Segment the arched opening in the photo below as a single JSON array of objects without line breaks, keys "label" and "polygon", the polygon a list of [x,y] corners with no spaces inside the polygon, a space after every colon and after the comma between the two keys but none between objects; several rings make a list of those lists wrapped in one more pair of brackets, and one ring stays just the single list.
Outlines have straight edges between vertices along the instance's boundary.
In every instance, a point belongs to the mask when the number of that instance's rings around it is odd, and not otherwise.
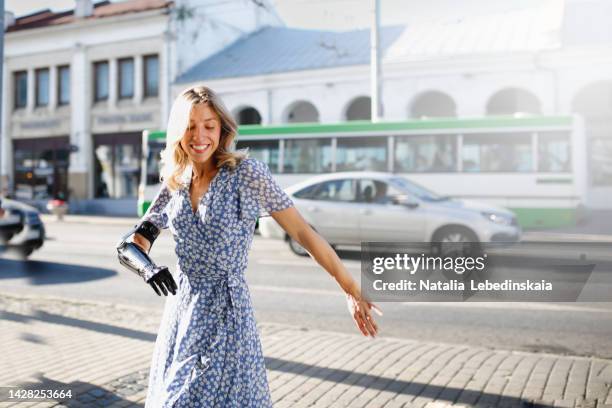
[{"label": "arched opening", "polygon": [[237,121],[239,125],[250,125],[261,124],[262,120],[261,116],[257,109],[251,106],[247,106],[238,110],[235,116]]},{"label": "arched opening", "polygon": [[319,113],[316,107],[311,103],[307,101],[297,101],[290,105],[288,109],[284,120],[288,123],[319,122]]},{"label": "arched opening", "polygon": [[532,93],[526,90],[518,88],[507,88],[499,91],[491,96],[487,104],[487,115],[512,115],[518,113],[541,114],[541,104],[537,97]]},{"label": "arched opening", "polygon": [[409,114],[409,117],[415,118],[430,117],[456,117],[456,103],[450,96],[442,92],[436,91],[427,91],[417,96],[412,104]]},{"label": "arched opening", "polygon": [[371,120],[371,98],[367,96],[360,96],[351,101],[347,108],[345,117],[347,121],[358,120]]}]

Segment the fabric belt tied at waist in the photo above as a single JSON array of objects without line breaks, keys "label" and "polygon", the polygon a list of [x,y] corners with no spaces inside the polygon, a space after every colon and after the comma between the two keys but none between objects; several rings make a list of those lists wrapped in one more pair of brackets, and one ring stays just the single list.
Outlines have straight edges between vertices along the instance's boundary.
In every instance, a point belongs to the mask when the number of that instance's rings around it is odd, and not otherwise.
[{"label": "fabric belt tied at waist", "polygon": [[224,286],[230,303],[230,311],[237,326],[240,325],[240,310],[243,302],[241,301],[244,295],[243,292],[246,285],[246,281],[243,273],[242,273],[224,271],[220,273],[210,273],[186,274],[188,281],[192,284],[197,284],[199,282],[205,282]]}]

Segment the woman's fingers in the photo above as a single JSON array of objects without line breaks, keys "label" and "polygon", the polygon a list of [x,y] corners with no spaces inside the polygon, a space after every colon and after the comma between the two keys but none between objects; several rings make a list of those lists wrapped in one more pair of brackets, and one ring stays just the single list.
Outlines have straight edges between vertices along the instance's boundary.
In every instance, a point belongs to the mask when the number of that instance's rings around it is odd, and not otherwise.
[{"label": "woman's fingers", "polygon": [[369,310],[373,309],[380,315],[382,315],[382,311],[374,304],[363,300],[357,301],[355,298],[349,297],[349,309],[357,326],[364,336],[370,336],[375,337],[378,333],[378,327]]},{"label": "woman's fingers", "polygon": [[359,315],[353,317],[359,329],[362,333],[365,336],[369,335],[368,334],[364,324],[359,316]]},{"label": "woman's fingers", "polygon": [[374,322],[370,319],[368,319],[367,315],[360,311],[356,310],[354,315],[354,319],[358,326],[364,336],[370,336],[374,337],[377,333],[377,329],[372,323]]},{"label": "woman's fingers", "polygon": [[373,310],[380,316],[384,315],[383,314],[381,310],[378,306],[373,303],[369,302],[368,304],[371,309],[375,309]]},{"label": "woman's fingers", "polygon": [[364,309],[362,312],[362,318],[364,322],[366,328],[369,334],[373,337],[375,337],[376,333],[376,329],[374,327],[373,322],[370,315],[369,314],[369,310],[367,313]]}]

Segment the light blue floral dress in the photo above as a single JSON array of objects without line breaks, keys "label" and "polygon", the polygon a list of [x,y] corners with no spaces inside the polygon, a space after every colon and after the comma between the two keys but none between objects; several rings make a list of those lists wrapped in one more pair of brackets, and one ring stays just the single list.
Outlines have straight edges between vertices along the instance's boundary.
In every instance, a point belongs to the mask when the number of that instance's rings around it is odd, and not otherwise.
[{"label": "light blue floral dress", "polygon": [[176,296],[168,295],[152,358],[146,404],[147,408],[195,407],[210,408],[216,407],[259,408],[272,406],[262,350],[254,316],[250,295],[244,275],[257,217],[288,208],[293,205],[292,201],[273,179],[267,166],[259,161],[249,158],[244,160],[233,170],[226,166],[221,167],[212,181],[195,214],[190,203],[189,190],[191,167],[186,170],[182,189],[173,192],[163,186],[143,218],[162,228],[170,228],[175,241],[178,264],[174,275],[179,287]]}]

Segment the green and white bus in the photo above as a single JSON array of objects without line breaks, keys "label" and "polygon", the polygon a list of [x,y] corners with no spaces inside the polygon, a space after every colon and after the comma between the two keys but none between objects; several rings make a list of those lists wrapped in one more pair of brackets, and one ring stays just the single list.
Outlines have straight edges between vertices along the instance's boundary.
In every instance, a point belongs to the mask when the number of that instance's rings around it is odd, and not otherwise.
[{"label": "green and white bus", "polygon": [[[286,187],[313,175],[332,172],[370,170],[396,173],[427,187],[441,194],[459,198],[477,199],[506,207],[515,212],[522,228],[541,227],[546,228],[575,224],[586,198],[587,190],[586,142],[581,118],[576,116],[526,116],[522,117],[503,117],[424,119],[395,122],[349,122],[333,124],[300,123],[268,126],[260,125],[241,126],[236,141],[237,149],[248,148],[251,156],[267,163],[280,185]],[[139,198],[139,213],[143,215],[159,187],[159,154],[165,143],[165,131],[144,131],[143,136],[143,156],[141,184]]]}]

